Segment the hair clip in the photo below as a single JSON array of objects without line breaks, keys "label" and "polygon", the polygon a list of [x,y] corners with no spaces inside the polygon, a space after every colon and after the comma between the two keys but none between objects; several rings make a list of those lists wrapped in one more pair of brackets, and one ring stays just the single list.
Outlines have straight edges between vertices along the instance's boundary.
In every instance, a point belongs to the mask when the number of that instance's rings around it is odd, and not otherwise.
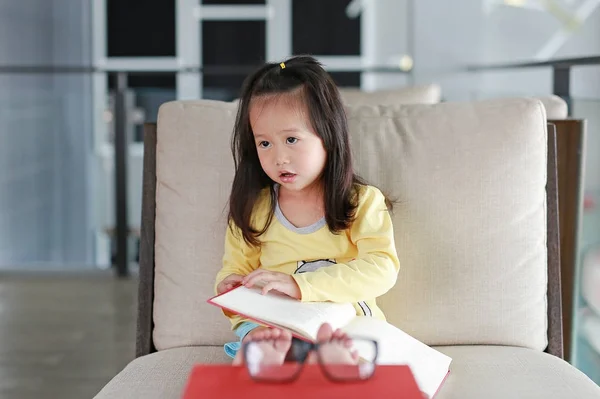
[{"label": "hair clip", "polygon": [[285,69],[286,66],[284,62],[281,62],[280,65],[281,69]]}]

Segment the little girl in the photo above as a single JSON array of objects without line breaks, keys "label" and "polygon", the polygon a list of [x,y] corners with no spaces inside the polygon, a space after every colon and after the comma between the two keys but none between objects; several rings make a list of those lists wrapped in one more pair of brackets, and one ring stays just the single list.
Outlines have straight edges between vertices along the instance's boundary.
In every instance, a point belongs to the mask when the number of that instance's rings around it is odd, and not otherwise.
[{"label": "little girl", "polygon": [[[226,234],[223,266],[216,278],[216,292],[221,293],[240,283],[248,287],[263,285],[263,294],[273,290],[301,301],[353,302],[357,315],[385,319],[375,300],[394,286],[399,269],[392,224],[385,197],[377,188],[365,184],[353,171],[346,114],[335,83],[319,62],[308,56],[295,56],[279,64],[268,63],[247,78],[243,87],[233,134],[232,148],[235,165],[235,175],[229,201],[229,227]],[[265,336],[261,331],[268,329],[225,311],[240,341],[224,345],[226,353],[234,358],[241,342]]]}]

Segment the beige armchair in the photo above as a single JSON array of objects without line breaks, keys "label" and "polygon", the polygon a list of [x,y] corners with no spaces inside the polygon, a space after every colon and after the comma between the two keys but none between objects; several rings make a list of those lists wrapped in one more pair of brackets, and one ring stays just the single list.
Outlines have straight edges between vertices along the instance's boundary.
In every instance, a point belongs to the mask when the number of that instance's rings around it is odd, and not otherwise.
[{"label": "beige armchair", "polygon": [[[464,103],[449,103],[432,105],[350,106],[348,112],[356,169],[365,178],[397,199],[393,216],[401,269],[396,286],[378,301],[391,323],[453,358],[450,375],[435,399],[514,398],[600,398],[600,387],[562,359],[562,346],[555,138],[554,129],[547,129],[545,107],[536,99],[511,99]],[[144,183],[137,358],[103,388],[96,398],[179,398],[194,363],[229,362],[221,346],[234,338],[226,318],[204,301],[213,294],[213,279],[220,266],[225,228],[225,209],[234,170],[228,146],[235,114],[235,105],[212,101],[177,101],[161,106],[157,128],[148,124],[145,138]]]}]

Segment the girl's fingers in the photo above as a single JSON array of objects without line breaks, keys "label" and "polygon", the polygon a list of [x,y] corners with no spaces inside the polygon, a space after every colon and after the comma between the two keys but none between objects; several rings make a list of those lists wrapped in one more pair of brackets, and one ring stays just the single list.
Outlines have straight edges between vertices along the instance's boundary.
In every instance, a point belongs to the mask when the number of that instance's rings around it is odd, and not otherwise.
[{"label": "girl's fingers", "polygon": [[243,277],[239,275],[231,275],[225,280],[228,281],[230,283],[237,283],[242,281],[243,279]]},{"label": "girl's fingers", "polygon": [[[248,279],[244,284],[245,286],[250,287],[260,282],[267,283],[274,283],[281,284],[280,277],[277,273],[269,272],[263,272],[263,273],[255,275]],[[263,293],[265,292],[263,289]]]},{"label": "girl's fingers", "polygon": [[255,284],[260,281],[269,282],[282,281],[282,276],[289,276],[279,272],[272,272],[264,270],[258,269],[245,276],[243,280],[242,279],[242,284],[246,286],[251,286]]},{"label": "girl's fingers", "polygon": [[241,279],[242,284],[244,284],[245,285],[249,280],[254,278],[255,276],[263,274],[266,271],[263,269],[259,269],[252,271],[252,272],[245,276]]},{"label": "girl's fingers", "polygon": [[269,291],[274,290],[287,294],[287,292],[282,284],[278,282],[270,282],[264,286],[262,290],[262,294],[264,295],[268,293]]},{"label": "girl's fingers", "polygon": [[229,285],[227,284],[222,283],[217,287],[218,294],[220,294],[230,289]]},{"label": "girl's fingers", "polygon": [[231,289],[236,286],[236,285],[242,281],[243,277],[239,275],[230,275],[220,282],[217,288],[217,292],[219,293],[223,293],[223,292]]},{"label": "girl's fingers", "polygon": [[245,278],[242,283],[244,286],[251,287],[260,281],[271,281],[272,277],[272,274],[267,272],[261,271],[258,273],[252,274],[252,273],[245,277]]}]

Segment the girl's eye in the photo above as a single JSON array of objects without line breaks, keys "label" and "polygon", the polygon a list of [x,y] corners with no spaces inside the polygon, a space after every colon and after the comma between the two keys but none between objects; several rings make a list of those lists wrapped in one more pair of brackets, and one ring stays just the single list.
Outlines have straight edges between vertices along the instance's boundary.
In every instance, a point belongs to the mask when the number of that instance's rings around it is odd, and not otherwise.
[{"label": "girl's eye", "polygon": [[268,148],[270,145],[271,144],[267,141],[263,141],[259,142],[259,147],[264,148]]},{"label": "girl's eye", "polygon": [[288,137],[286,140],[287,144],[295,144],[298,140],[297,138],[293,137]]}]

